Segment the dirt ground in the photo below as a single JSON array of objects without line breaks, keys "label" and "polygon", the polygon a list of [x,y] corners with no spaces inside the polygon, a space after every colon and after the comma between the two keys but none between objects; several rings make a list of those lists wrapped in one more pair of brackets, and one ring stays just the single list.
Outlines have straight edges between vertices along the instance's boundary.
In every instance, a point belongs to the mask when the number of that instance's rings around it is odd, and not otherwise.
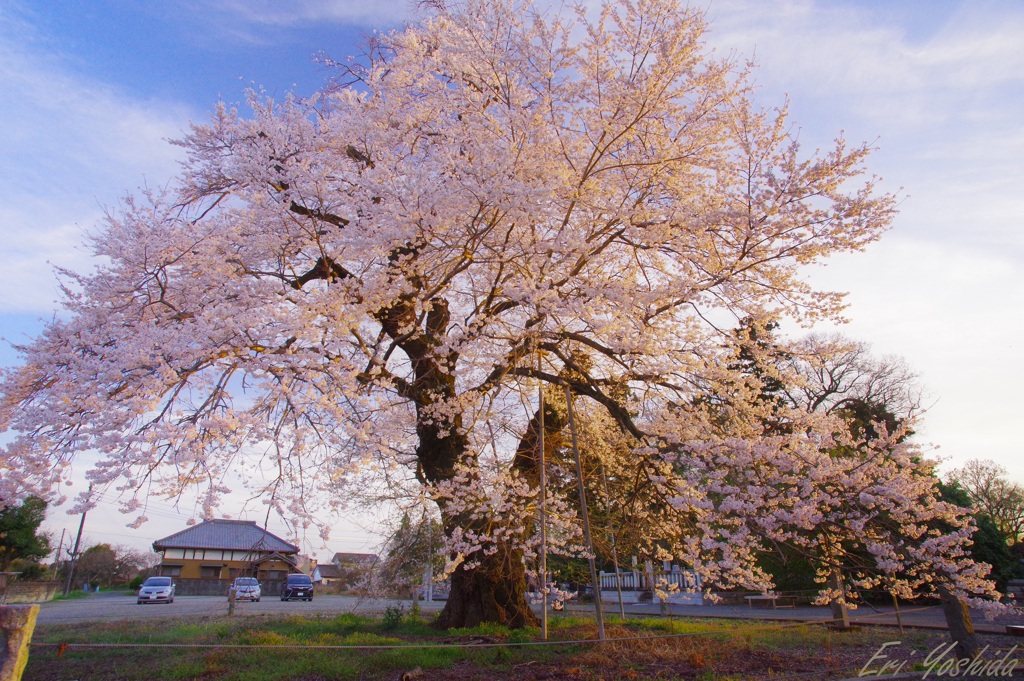
[{"label": "dirt ground", "polygon": [[[207,681],[259,680],[278,681],[324,681],[342,679],[412,679],[416,681],[610,681],[642,679],[685,679],[689,681],[751,681],[765,679],[817,680],[854,678],[861,674],[878,678],[924,669],[928,660],[938,663],[929,678],[966,678],[937,672],[950,642],[946,632],[908,630],[903,636],[893,627],[863,627],[850,632],[829,631],[820,626],[669,636],[628,624],[609,626],[608,638],[632,638],[598,644],[568,644],[560,646],[480,646],[507,643],[508,634],[431,637],[394,632],[392,640],[401,643],[461,644],[469,647],[432,656],[423,650],[361,651],[315,650],[331,641],[311,642],[302,650],[269,650],[258,653],[227,648],[82,648],[60,651],[53,644],[34,646],[24,681],[139,681],[153,678]],[[979,635],[985,660],[994,662],[1007,657],[1019,661],[1013,678],[1024,678],[1024,639],[997,635]],[[557,630],[557,637],[571,641],[593,638],[596,633],[590,623]],[[219,642],[238,643],[234,629]],[[989,669],[981,678],[1008,678]]]},{"label": "dirt ground", "polygon": [[[789,679],[809,681],[863,677],[882,678],[916,671],[929,656],[940,663],[949,657],[942,654],[951,642],[945,633],[915,634],[902,637],[908,641],[880,650],[883,643],[901,641],[898,632],[892,631],[862,642],[838,644],[830,647],[798,647],[783,649],[706,640],[676,639],[604,644],[558,661],[517,663],[501,671],[469,662],[458,663],[447,669],[424,670],[416,676],[418,681],[607,681],[646,679],[671,679],[703,681],[750,681],[768,679]],[[997,661],[1021,643],[1021,639],[1002,636],[984,636],[981,640],[986,659]],[[1010,657],[1021,661],[1011,678],[1024,678],[1024,652],[1019,647]],[[929,678],[954,678],[952,673],[939,674],[937,667]],[[1007,675],[992,673],[970,678],[1007,678]]]}]

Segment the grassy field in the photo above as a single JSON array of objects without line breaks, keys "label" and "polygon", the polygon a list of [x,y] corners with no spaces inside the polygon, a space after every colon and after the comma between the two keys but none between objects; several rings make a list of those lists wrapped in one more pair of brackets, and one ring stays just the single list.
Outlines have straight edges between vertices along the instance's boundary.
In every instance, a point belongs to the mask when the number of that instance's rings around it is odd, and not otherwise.
[{"label": "grassy field", "polygon": [[[41,627],[36,631],[25,681],[201,680],[206,681],[323,681],[329,679],[397,679],[409,672],[419,681],[435,679],[697,679],[704,681],[735,679],[788,678],[822,679],[855,675],[883,642],[902,640],[901,650],[921,657],[945,640],[943,635],[867,629],[839,633],[820,627],[687,619],[616,619],[608,628],[608,638],[631,639],[592,644],[571,642],[597,637],[593,621],[572,617],[553,618],[550,637],[563,643],[543,646],[517,645],[541,640],[539,631],[483,627],[467,630],[437,631],[416,617],[391,612],[381,619],[348,614],[334,617],[224,617],[185,622],[174,620]],[[381,648],[341,649],[337,646],[394,646]],[[110,647],[80,647],[75,644],[106,644]],[[147,647],[153,644],[182,647]]]}]

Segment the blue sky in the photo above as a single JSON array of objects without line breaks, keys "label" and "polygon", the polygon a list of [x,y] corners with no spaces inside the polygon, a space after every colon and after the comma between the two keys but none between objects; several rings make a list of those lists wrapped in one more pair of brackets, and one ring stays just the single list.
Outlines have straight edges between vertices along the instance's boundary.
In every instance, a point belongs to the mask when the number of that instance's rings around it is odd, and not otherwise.
[{"label": "blue sky", "polygon": [[[919,434],[951,468],[970,458],[992,458],[1024,482],[1024,453],[1017,430],[1024,408],[1024,163],[1024,3],[971,1],[701,0],[711,22],[709,49],[757,59],[761,103],[778,105],[788,93],[804,146],[825,145],[842,130],[850,141],[875,141],[880,148],[869,164],[892,191],[902,187],[901,213],[890,233],[865,253],[841,258],[810,275],[819,285],[850,292],[846,335],[872,344],[876,353],[902,355],[921,375],[931,406]],[[203,121],[216,101],[242,102],[246,87],[258,86],[274,97],[290,91],[306,96],[331,74],[312,59],[320,53],[339,59],[357,53],[361,36],[411,17],[410,4],[399,0],[378,1],[144,0],[0,0],[0,238],[0,336],[16,342],[36,333],[57,307],[52,265],[89,269],[83,238],[124,193],[169,182],[181,151],[165,141],[182,136],[190,121]],[[140,545],[180,529],[181,515],[170,507],[138,531],[125,528],[113,505],[101,504],[87,526],[94,540]],[[342,520],[330,550],[363,550],[373,542],[348,520]],[[77,520],[56,511],[49,520],[52,529],[76,526]],[[17,359],[6,343],[0,346],[0,366]],[[250,519],[263,519],[261,507],[245,512]],[[329,557],[314,541],[306,550]]]}]

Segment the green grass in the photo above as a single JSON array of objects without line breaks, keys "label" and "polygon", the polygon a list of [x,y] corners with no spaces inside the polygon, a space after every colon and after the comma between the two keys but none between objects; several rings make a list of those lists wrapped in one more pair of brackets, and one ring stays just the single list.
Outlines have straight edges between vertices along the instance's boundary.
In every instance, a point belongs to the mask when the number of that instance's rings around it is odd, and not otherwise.
[{"label": "green grass", "polygon": [[90,594],[79,590],[72,590],[67,595],[61,594],[56,595],[52,600],[57,601],[76,600],[90,597]]},{"label": "green grass", "polygon": [[[33,648],[25,678],[44,681],[74,679],[103,679],[107,681],[179,680],[228,681],[274,681],[346,679],[391,679],[409,669],[442,670],[469,664],[482,678],[515,679],[520,665],[566,670],[569,677],[590,678],[634,678],[655,664],[690,668],[687,676],[720,680],[743,677],[710,669],[720,657],[754,651],[769,655],[776,650],[808,650],[814,655],[841,645],[870,645],[883,634],[867,632],[834,634],[820,627],[808,626],[766,629],[765,624],[673,618],[610,619],[609,638],[673,634],[707,634],[702,636],[610,643],[603,647],[570,643],[597,637],[592,619],[578,616],[556,616],[549,621],[550,639],[568,641],[558,646],[423,648],[414,644],[446,643],[480,637],[512,643],[540,640],[538,629],[510,630],[497,624],[441,632],[409,617],[397,623],[353,614],[333,616],[276,616],[214,617],[188,622],[174,620],[39,627],[33,643],[104,643],[127,644],[165,643],[254,647],[250,648],[69,648],[58,658],[54,647]],[[341,650],[327,646],[394,645],[400,648],[380,650]],[[262,648],[258,646],[299,646],[295,649]]]}]

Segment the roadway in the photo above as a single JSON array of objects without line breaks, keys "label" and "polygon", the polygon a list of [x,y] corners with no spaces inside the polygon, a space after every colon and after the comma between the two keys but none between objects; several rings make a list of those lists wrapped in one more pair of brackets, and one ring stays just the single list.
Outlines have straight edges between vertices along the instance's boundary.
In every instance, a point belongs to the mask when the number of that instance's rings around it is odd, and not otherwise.
[{"label": "roadway", "polygon": [[[177,596],[172,604],[137,604],[135,594],[127,595],[122,592],[101,592],[76,599],[55,601],[40,604],[37,625],[71,624],[87,622],[171,618],[197,618],[225,616],[229,611],[226,596]],[[411,602],[385,599],[363,599],[349,596],[321,595],[310,601],[293,601],[283,602],[276,596],[263,598],[258,602],[240,601],[235,603],[235,614],[240,616],[272,614],[289,615],[336,615],[341,613],[382,614],[388,607],[401,605],[408,611]],[[423,611],[435,611],[443,607],[444,602],[420,603]]]},{"label": "roadway", "polygon": [[[137,604],[134,595],[127,595],[123,592],[103,592],[78,599],[41,603],[37,622],[41,625],[160,618],[201,618],[225,616],[229,610],[225,596],[178,596],[172,604]],[[829,607],[802,606],[791,608],[754,608],[744,605],[688,605],[632,604],[625,606],[627,616],[660,616],[780,621],[799,621],[820,622],[832,619]],[[317,595],[311,602],[297,601],[281,602],[278,597],[267,597],[258,602],[239,601],[235,605],[235,615],[315,615],[326,616],[348,613],[380,615],[389,607],[402,606],[407,612],[411,603],[407,600],[372,599],[333,595]],[[901,607],[900,619],[905,626],[939,629],[947,628],[941,606],[915,606],[910,604]],[[862,607],[851,612],[851,622],[859,624],[897,626],[897,619],[893,607]],[[1003,614],[994,621],[987,621],[981,613],[971,613],[975,629],[981,633],[1006,633],[1005,625],[1024,625],[1024,613]],[[581,614],[593,613],[593,606],[568,604],[565,611]],[[443,601],[419,604],[424,612],[436,612],[445,605]],[[618,603],[605,603],[605,615],[619,615]]]}]

